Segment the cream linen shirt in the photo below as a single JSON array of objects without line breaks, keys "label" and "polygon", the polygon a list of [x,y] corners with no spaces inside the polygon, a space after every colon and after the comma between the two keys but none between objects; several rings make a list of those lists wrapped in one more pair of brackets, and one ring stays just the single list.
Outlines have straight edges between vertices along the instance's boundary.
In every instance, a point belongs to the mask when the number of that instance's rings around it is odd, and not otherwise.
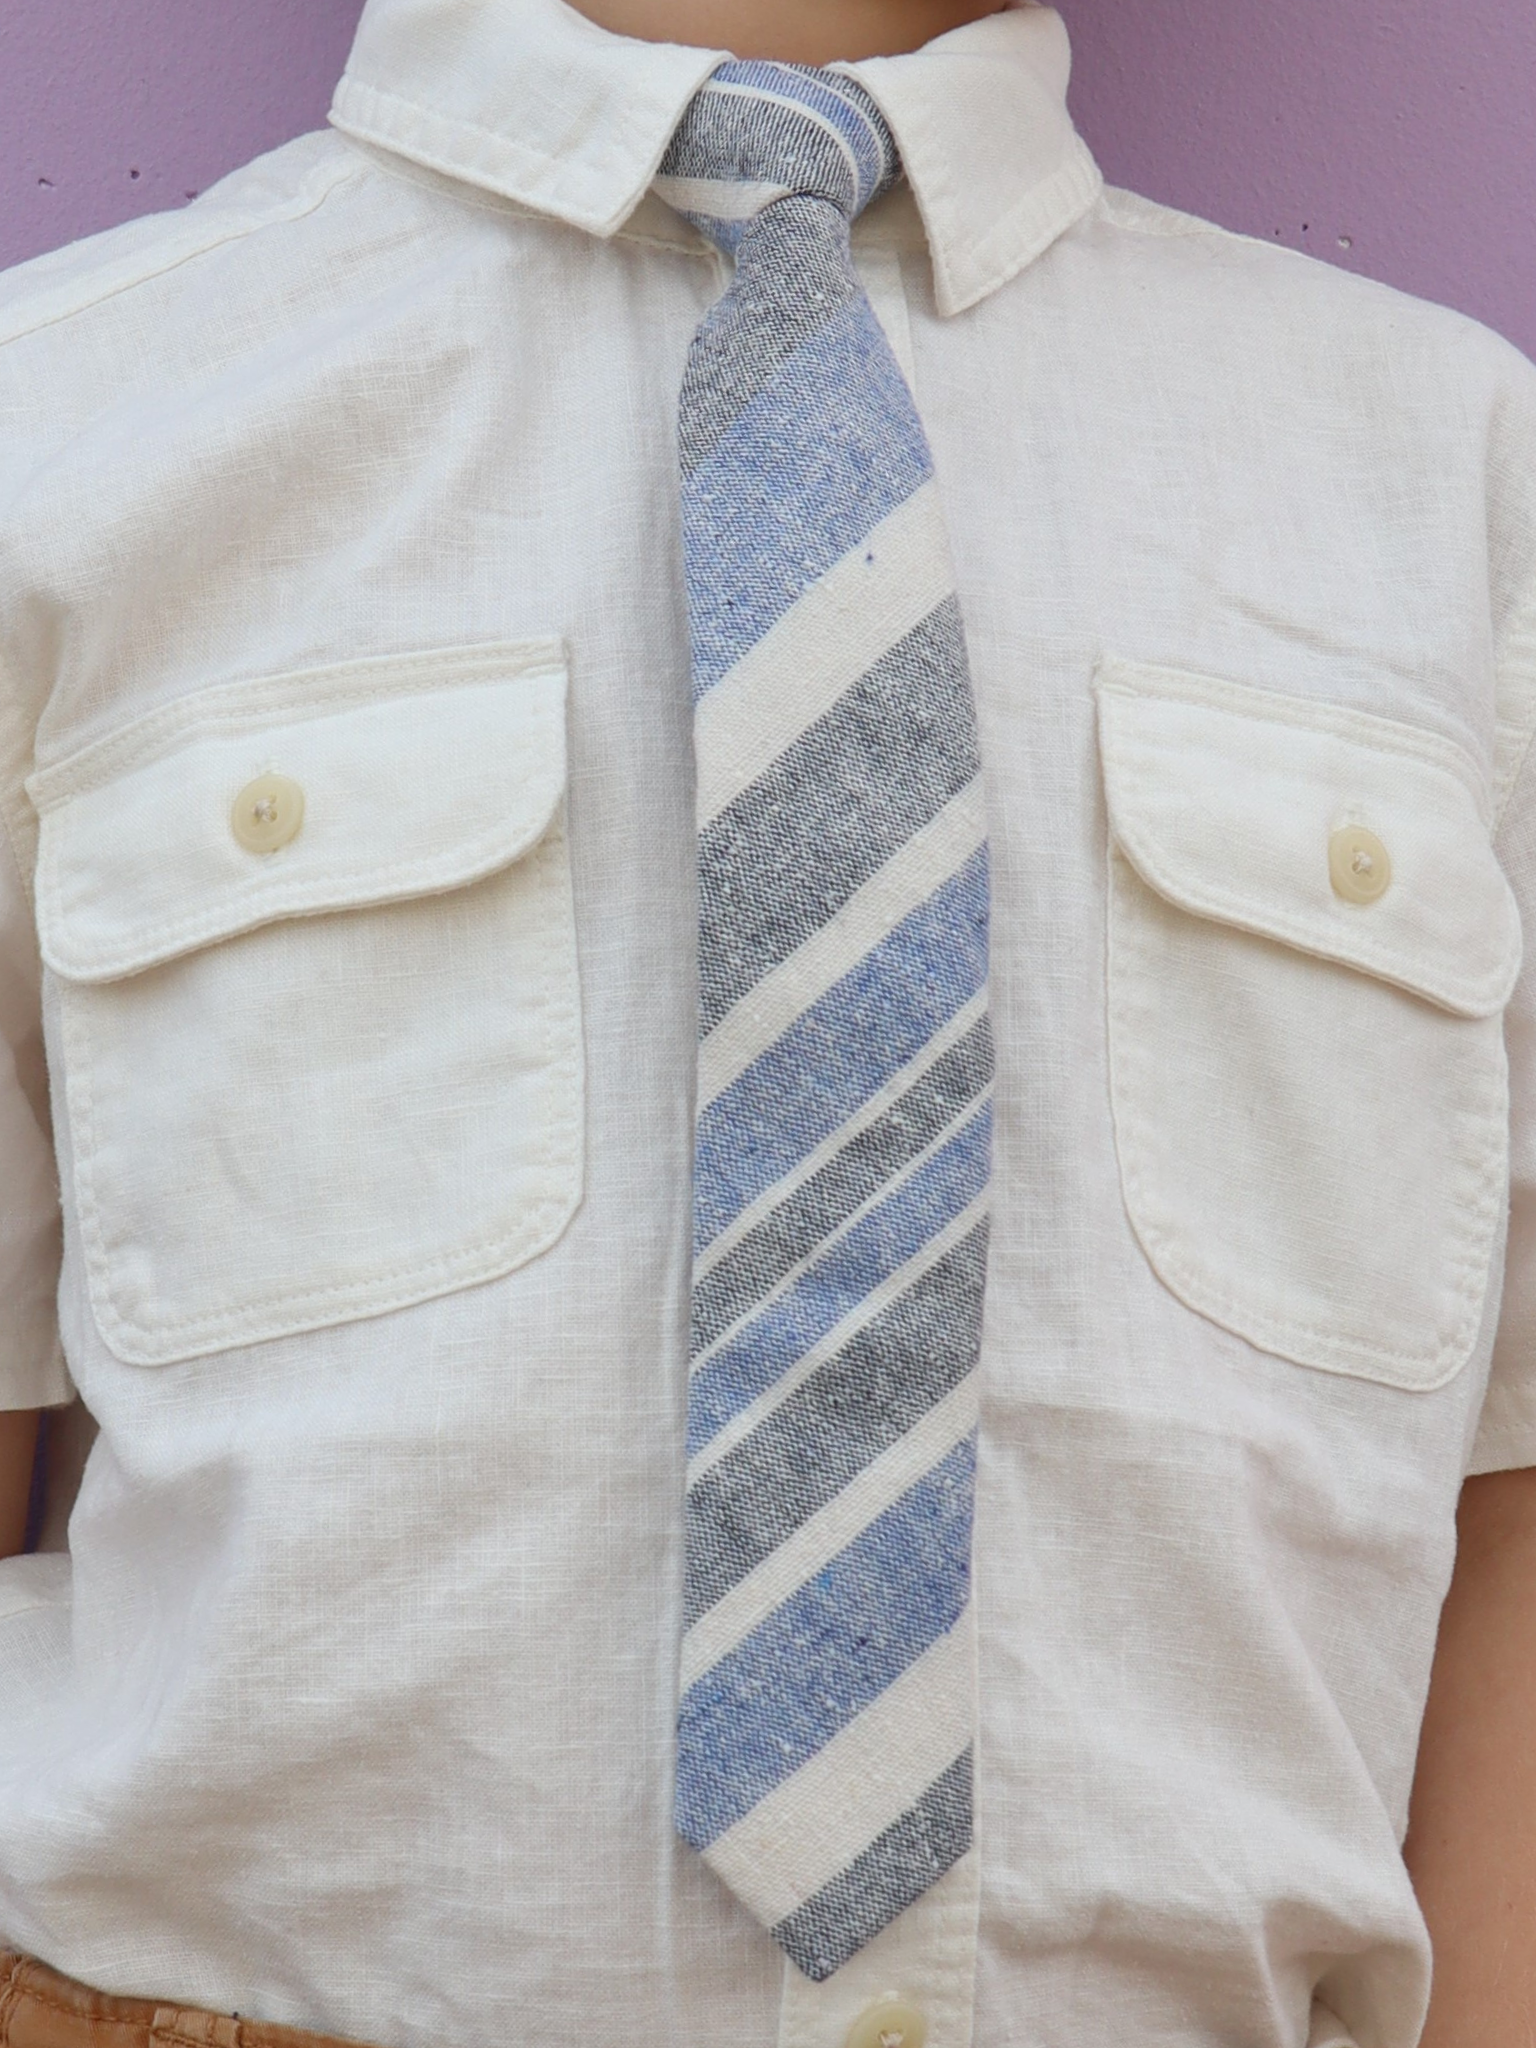
[{"label": "cream linen shirt", "polygon": [[1026,8],[856,71],[891,119],[911,181],[859,226],[858,259],[925,414],[955,549],[980,705],[994,852],[998,1129],[977,1547],[982,1701],[979,1853],[820,1992],[802,1982],[671,1831],[693,1059],[691,750],[672,431],[685,347],[724,281],[719,259],[646,191],[671,128],[713,57],[607,37],[552,0],[370,0],[330,131],[275,153],[188,208],[29,265],[0,284],[0,988],[3,1396],[16,1406],[80,1396],[100,1426],[63,1554],[0,1567],[0,1936],[91,1982],[410,2048],[835,2048],[871,1999],[904,1996],[948,2047],[993,2048],[1413,2048],[1426,1998],[1427,1944],[1398,1849],[1463,1474],[1536,1460],[1536,987],[1518,979],[1521,915],[1536,897],[1536,372],[1466,320],[1102,188],[1064,110],[1067,44],[1055,14]]}]

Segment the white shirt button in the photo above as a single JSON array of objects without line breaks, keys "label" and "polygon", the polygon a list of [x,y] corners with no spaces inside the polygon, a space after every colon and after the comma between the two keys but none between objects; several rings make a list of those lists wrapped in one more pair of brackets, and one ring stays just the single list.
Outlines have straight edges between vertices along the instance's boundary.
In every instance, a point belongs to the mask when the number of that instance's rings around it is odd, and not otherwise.
[{"label": "white shirt button", "polygon": [[231,816],[232,831],[239,844],[251,853],[268,854],[288,845],[297,835],[303,822],[305,800],[302,787],[288,777],[268,773],[248,783],[235,799]]},{"label": "white shirt button", "polygon": [[1390,858],[1382,841],[1363,826],[1342,827],[1332,835],[1329,848],[1330,876],[1335,893],[1345,901],[1362,905],[1376,902],[1388,889],[1392,874]]},{"label": "white shirt button", "polygon": [[927,2038],[927,2024],[924,2015],[914,2007],[901,2001],[884,2001],[867,2009],[855,2023],[847,2038],[846,2048],[923,2048]]}]

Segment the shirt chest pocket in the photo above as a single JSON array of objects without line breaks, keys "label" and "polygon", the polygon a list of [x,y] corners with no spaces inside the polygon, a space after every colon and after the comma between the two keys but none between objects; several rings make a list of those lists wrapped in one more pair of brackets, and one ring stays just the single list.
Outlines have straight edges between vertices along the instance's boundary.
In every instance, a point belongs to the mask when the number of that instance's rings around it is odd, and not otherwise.
[{"label": "shirt chest pocket", "polygon": [[1112,1103],[1125,1199],[1138,1239],[1163,1283],[1190,1307],[1261,1348],[1314,1367],[1417,1390],[1443,1385],[1466,1363],[1477,1341],[1507,1193],[1507,1086],[1501,1015],[1521,963],[1518,910],[1493,853],[1475,765],[1440,737],[1386,719],[1198,677],[1110,662],[1099,674],[1099,733],[1110,827],[1109,1024]]},{"label": "shirt chest pocket", "polygon": [[503,1275],[555,1241],[581,1196],[582,1086],[574,922],[565,828],[565,663],[558,642],[407,657],[213,689],[155,712],[32,779],[41,821],[37,904],[43,956],[59,987],[60,1032],[80,1236],[96,1320],[111,1350],[130,1363],[160,1364],[393,1310]]}]

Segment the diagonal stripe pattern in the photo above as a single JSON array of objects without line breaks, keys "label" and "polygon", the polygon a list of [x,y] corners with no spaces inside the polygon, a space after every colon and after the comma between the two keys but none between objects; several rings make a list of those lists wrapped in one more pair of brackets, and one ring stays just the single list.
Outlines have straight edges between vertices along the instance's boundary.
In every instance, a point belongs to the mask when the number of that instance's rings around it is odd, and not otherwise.
[{"label": "diagonal stripe pattern", "polygon": [[978,1363],[987,1256],[993,1055],[987,1006],[989,884],[975,717],[964,638],[928,448],[911,396],[853,267],[850,222],[900,174],[895,142],[870,96],[849,76],[782,64],[722,65],[683,117],[656,189],[737,262],[732,287],[702,324],[689,356],[678,419],[698,778],[700,1048],[677,1826],[810,1978],[823,1981],[942,1877],[971,1846],[975,1702],[970,1569]]}]

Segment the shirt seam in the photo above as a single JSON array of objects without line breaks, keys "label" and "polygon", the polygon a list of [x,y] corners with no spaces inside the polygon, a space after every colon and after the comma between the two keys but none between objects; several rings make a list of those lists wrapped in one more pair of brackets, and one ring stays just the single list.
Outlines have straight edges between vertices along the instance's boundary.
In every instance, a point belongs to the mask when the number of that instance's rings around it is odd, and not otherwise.
[{"label": "shirt seam", "polygon": [[[1100,209],[1112,226],[1122,231],[1153,239],[1170,238],[1224,237],[1239,241],[1260,241],[1257,237],[1245,236],[1200,217],[1146,198],[1128,188],[1117,187],[1106,182],[1102,186],[1098,201]],[[1155,209],[1159,218],[1156,222],[1128,217],[1118,210],[1116,202],[1123,197],[1132,199],[1139,205]],[[1274,246],[1261,242],[1260,246]]]},{"label": "shirt seam", "polygon": [[1488,1422],[1485,1428],[1486,1411],[1481,1415],[1466,1469],[1467,1477],[1536,1467],[1536,1422],[1527,1416]]},{"label": "shirt seam", "polygon": [[0,322],[0,350],[99,307],[227,245],[272,226],[305,218],[317,211],[340,186],[361,173],[362,165],[355,157],[326,168],[318,190],[315,185],[322,174],[316,169],[306,175],[295,197],[216,228],[211,220],[207,231],[192,241],[179,241],[160,258],[126,276],[112,278],[96,287],[84,286],[66,302],[19,326],[6,327]]},{"label": "shirt seam", "polygon": [[[447,116],[349,73],[340,82],[327,120],[341,134],[388,147],[431,170],[463,182],[481,182],[499,176],[492,162],[452,162],[415,137],[430,129],[472,139],[483,156],[497,156],[521,174],[529,174],[539,189],[548,185],[554,172],[568,175],[579,167],[459,115]],[[599,217],[591,209],[605,175],[597,166],[580,165],[578,178],[584,194],[572,209],[549,210],[570,225],[585,226],[605,239],[618,230],[653,181],[649,175],[633,190],[633,180],[627,181],[625,197]],[[649,140],[640,127],[632,122],[623,135]],[[408,117],[416,135],[397,132],[403,117]],[[369,101],[380,118],[368,122]],[[353,110],[353,100],[365,102]],[[502,193],[500,184],[488,188]]]},{"label": "shirt seam", "polygon": [[1297,698],[1281,691],[1167,665],[1134,661],[1110,654],[1101,663],[1099,688],[1109,695],[1191,704],[1262,724],[1274,724],[1332,737],[1354,746],[1413,759],[1454,776],[1467,789],[1488,824],[1488,782],[1477,760],[1461,742],[1432,728],[1325,699]]},{"label": "shirt seam", "polygon": [[[18,326],[0,329],[0,350],[80,316],[220,248],[271,225],[304,218],[318,210],[331,195],[363,169],[356,157],[307,173],[293,200],[221,224],[215,233],[211,220],[206,231],[190,244],[181,240],[160,259],[92,289],[84,286],[67,301]],[[32,747],[4,665],[0,663],[0,742],[5,756],[0,797],[0,821],[9,850],[28,894],[36,872],[37,822],[23,791]]]},{"label": "shirt seam", "polygon": [[713,261],[716,253],[705,237],[696,231],[670,237],[635,229],[626,221],[609,237],[597,237],[558,216],[418,159],[357,132],[333,123],[338,140],[364,158],[364,167],[417,192],[446,200],[492,218],[513,218],[592,239],[622,241],[698,260]]},{"label": "shirt seam", "polygon": [[445,677],[461,685],[545,679],[569,668],[565,643],[557,638],[538,638],[406,651],[231,678],[151,708],[35,771],[27,795],[40,815],[77,796],[95,792],[126,775],[161,762],[185,742],[260,729],[279,716],[295,724],[333,716],[339,709],[422,693]]}]

